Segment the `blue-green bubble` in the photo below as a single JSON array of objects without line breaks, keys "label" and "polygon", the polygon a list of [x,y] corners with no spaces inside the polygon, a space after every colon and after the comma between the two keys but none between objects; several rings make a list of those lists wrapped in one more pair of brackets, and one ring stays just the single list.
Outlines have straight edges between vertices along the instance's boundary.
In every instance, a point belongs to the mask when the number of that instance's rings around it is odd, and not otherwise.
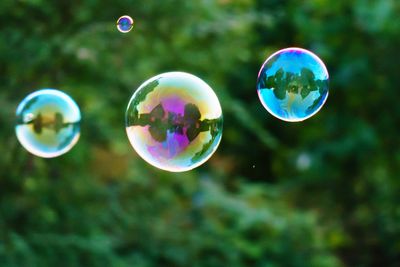
[{"label": "blue-green bubble", "polygon": [[80,124],[81,116],[79,108],[73,99],[63,92],[53,89],[43,89],[32,93],[22,100],[16,111],[17,120],[16,125],[16,134],[19,141],[24,148],[31,153],[37,156],[45,158],[51,158],[59,156],[69,151],[78,141],[80,134]]},{"label": "blue-green bubble", "polygon": [[307,50],[299,48],[287,48],[278,51],[269,57],[262,66],[259,73],[257,83],[257,91],[261,102],[268,112],[281,120],[293,122],[298,121],[302,121],[316,114],[323,106],[328,96],[329,74],[323,62],[314,54]]}]

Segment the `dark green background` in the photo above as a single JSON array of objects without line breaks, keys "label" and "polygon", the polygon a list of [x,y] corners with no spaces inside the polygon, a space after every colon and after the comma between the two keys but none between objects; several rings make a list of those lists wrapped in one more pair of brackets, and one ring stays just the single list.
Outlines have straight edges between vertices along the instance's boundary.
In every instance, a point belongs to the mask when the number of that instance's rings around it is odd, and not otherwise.
[{"label": "dark green background", "polygon": [[[400,205],[399,94],[400,1],[336,0],[285,1],[281,0],[196,0],[88,1],[0,0],[0,266],[10,267],[85,266],[149,267],[158,266],[226,267],[327,267],[400,266]],[[205,80],[219,96],[224,114],[224,132],[220,148],[207,163],[193,171],[184,173],[167,173],[148,166],[132,149],[125,134],[124,115],[130,96],[142,82],[159,73],[176,70],[190,72]],[[317,115],[302,123],[285,123],[269,115],[258,100],[255,86],[258,71],[264,60],[277,49],[298,45],[315,52],[326,64],[331,76],[330,95],[325,105]],[[58,158],[45,160],[28,154],[17,141],[14,131],[16,105],[29,93],[40,88],[57,88],[71,95],[80,106],[83,116],[80,142],[69,153]],[[130,14],[137,23],[128,35],[117,32],[115,20],[123,14]]]}]

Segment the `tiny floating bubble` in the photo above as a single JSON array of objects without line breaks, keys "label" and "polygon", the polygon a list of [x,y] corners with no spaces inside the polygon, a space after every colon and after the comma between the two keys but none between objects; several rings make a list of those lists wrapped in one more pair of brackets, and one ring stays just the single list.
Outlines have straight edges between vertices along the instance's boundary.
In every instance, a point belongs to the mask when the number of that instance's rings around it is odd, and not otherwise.
[{"label": "tiny floating bubble", "polygon": [[129,16],[127,15],[123,15],[125,16],[121,16],[117,21],[117,28],[120,32],[125,33],[130,32],[133,27],[134,23],[133,19]]},{"label": "tiny floating bubble", "polygon": [[45,158],[51,158],[59,156],[69,151],[78,141],[80,134],[80,125],[81,116],[79,108],[73,99],[63,92],[53,89],[43,89],[32,93],[25,97],[18,106],[16,112],[17,120],[15,129],[18,140],[25,149],[34,155]]}]

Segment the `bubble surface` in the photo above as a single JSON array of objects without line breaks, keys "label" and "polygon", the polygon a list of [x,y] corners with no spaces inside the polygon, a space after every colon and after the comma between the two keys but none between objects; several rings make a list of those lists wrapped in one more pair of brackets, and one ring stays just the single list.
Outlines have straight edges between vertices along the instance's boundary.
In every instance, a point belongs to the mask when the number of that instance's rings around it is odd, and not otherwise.
[{"label": "bubble surface", "polygon": [[133,28],[134,22],[132,18],[130,16],[124,15],[125,16],[121,16],[117,21],[117,28],[120,32],[125,33],[129,32]]},{"label": "bubble surface", "polygon": [[17,120],[16,125],[16,134],[19,141],[24,148],[31,153],[39,157],[50,158],[59,156],[69,151],[78,141],[80,134],[80,124],[81,116],[79,108],[72,98],[66,94],[58,90],[52,89],[43,89],[32,93],[22,100],[16,111]]},{"label": "bubble surface", "polygon": [[328,72],[323,62],[314,54],[307,50],[299,48],[287,48],[278,51],[269,57],[264,63],[259,72],[257,82],[257,91],[261,102],[268,112],[281,120],[293,122],[298,121],[302,121],[316,114],[323,106],[328,96],[329,76]]},{"label": "bubble surface", "polygon": [[216,150],[221,140],[223,123],[222,111],[218,98],[212,89],[201,79],[193,75],[182,72],[170,72],[155,76],[142,84],[133,95],[128,105],[126,113],[126,131],[131,144],[137,153],[146,161],[157,168],[173,172],[179,172],[191,170],[207,161]]}]

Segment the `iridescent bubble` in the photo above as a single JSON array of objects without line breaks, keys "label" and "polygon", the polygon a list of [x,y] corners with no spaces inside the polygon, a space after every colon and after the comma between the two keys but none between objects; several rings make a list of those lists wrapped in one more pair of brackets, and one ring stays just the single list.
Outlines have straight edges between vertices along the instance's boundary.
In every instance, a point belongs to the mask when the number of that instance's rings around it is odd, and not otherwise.
[{"label": "iridescent bubble", "polygon": [[272,115],[282,120],[291,122],[302,121],[316,114],[322,107],[328,96],[328,92],[329,74],[323,62],[314,54],[307,50],[299,48],[288,48],[278,51],[269,57],[262,66],[258,75],[257,86],[257,91],[262,104]]},{"label": "iridescent bubble", "polygon": [[133,27],[134,23],[133,19],[129,16],[125,15],[123,16],[121,16],[117,21],[117,28],[120,32],[125,33],[129,32]]},{"label": "iridescent bubble", "polygon": [[136,151],[145,161],[158,168],[173,172],[180,172],[190,170],[202,164],[209,159],[216,150],[221,140],[223,119],[220,103],[215,93],[204,81],[193,75],[181,72],[170,72],[155,76],[142,84],[133,95],[128,105],[126,113],[126,131],[131,144]]},{"label": "iridescent bubble", "polygon": [[28,95],[18,106],[16,112],[17,119],[16,128],[16,134],[19,141],[24,148],[31,153],[39,157],[50,158],[59,156],[69,151],[78,141],[80,134],[80,125],[81,116],[79,108],[72,98],[60,91],[52,89],[42,89]]}]

